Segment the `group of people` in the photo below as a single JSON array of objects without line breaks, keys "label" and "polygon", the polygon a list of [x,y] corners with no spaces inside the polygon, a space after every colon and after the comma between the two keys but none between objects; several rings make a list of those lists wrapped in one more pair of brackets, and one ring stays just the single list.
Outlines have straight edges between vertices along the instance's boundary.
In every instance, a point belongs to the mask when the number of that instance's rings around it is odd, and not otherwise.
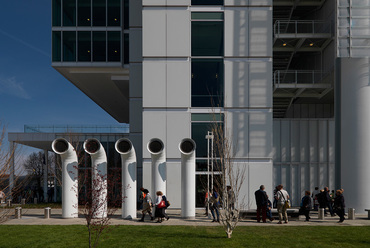
[{"label": "group of people", "polygon": [[[166,197],[161,191],[157,191],[156,194],[156,198],[154,204],[148,190],[143,188],[140,189],[141,192],[140,199],[142,206],[142,216],[140,220],[138,221],[143,222],[144,222],[145,216],[147,214],[149,215],[152,221],[156,218],[157,218],[157,223],[161,223],[164,219],[169,220],[170,217],[166,214],[166,210],[169,206],[169,203]],[[153,206],[155,208],[154,216],[153,217],[152,210]]]},{"label": "group of people", "polygon": [[[343,194],[344,189],[340,189],[336,191],[336,196],[330,196],[328,187],[326,187],[322,190],[318,192],[318,187],[316,187],[317,193],[315,191],[312,195],[314,202],[318,201],[320,208],[328,209],[332,217],[336,214],[340,217],[339,224],[345,220],[345,202]],[[287,191],[283,189],[283,185],[281,184],[275,187],[274,194],[274,202],[273,206],[277,208],[279,219],[278,224],[288,223],[287,209],[291,207],[290,201],[290,197]],[[274,220],[271,213],[272,205],[265,190],[265,186],[261,185],[259,190],[255,191],[255,196],[257,207],[257,222],[262,222],[266,223],[267,217],[270,221]],[[305,194],[301,201],[300,211],[299,209],[300,214],[305,216],[305,221],[310,221],[310,212],[312,208],[311,191],[305,191]],[[318,208],[313,208],[316,210]]]}]

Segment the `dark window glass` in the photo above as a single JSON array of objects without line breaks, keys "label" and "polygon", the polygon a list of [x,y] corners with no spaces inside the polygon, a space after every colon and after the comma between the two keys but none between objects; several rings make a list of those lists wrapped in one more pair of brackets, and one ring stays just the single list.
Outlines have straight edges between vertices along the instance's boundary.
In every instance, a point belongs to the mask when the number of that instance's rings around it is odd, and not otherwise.
[{"label": "dark window glass", "polygon": [[208,131],[212,131],[212,123],[192,123],[191,126],[192,138],[195,142],[197,147],[196,148],[196,156],[200,158],[207,158],[207,142],[206,138],[205,138],[208,132]]},{"label": "dark window glass", "polygon": [[63,26],[76,26],[76,1],[74,0],[64,0],[63,3]]},{"label": "dark window glass", "polygon": [[223,107],[224,91],[224,76],[223,74],[224,68],[222,59],[192,59],[192,107]]},{"label": "dark window glass", "polygon": [[192,43],[191,42],[192,50],[192,56],[223,56],[224,52],[224,42],[223,44],[224,36],[224,22],[203,21],[205,22],[199,21],[192,21],[192,33],[191,37]]},{"label": "dark window glass", "polygon": [[93,0],[93,26],[106,26],[106,4],[105,0]]},{"label": "dark window glass", "polygon": [[123,16],[124,20],[124,29],[129,29],[129,0],[124,0],[124,18]]},{"label": "dark window glass", "polygon": [[61,0],[53,0],[52,3],[52,25],[55,26],[61,26]]},{"label": "dark window glass", "polygon": [[52,61],[61,61],[61,32],[59,31],[53,31],[52,34]]},{"label": "dark window glass", "polygon": [[106,32],[102,31],[94,31],[93,34],[93,61],[106,61]]},{"label": "dark window glass", "polygon": [[76,32],[72,31],[67,31],[63,32],[63,61],[76,61]]},{"label": "dark window glass", "polygon": [[79,31],[78,34],[78,61],[86,61],[90,62],[91,60],[91,32],[87,31]]},{"label": "dark window glass", "polygon": [[120,36],[121,38],[121,32],[117,31],[111,31],[109,32],[108,33],[108,61],[120,61],[121,59],[121,51],[120,47],[121,45],[121,41]]},{"label": "dark window glass", "polygon": [[129,34],[124,34],[124,64],[129,64]]},{"label": "dark window glass", "polygon": [[192,0],[191,3],[193,5],[222,5],[224,4],[224,0]]},{"label": "dark window glass", "polygon": [[91,26],[91,0],[78,0],[78,26]]},{"label": "dark window glass", "polygon": [[191,15],[191,19],[194,20],[223,20],[224,18],[224,16],[223,12],[192,12]]},{"label": "dark window glass", "polygon": [[108,0],[108,26],[120,26],[121,14],[120,0]]}]

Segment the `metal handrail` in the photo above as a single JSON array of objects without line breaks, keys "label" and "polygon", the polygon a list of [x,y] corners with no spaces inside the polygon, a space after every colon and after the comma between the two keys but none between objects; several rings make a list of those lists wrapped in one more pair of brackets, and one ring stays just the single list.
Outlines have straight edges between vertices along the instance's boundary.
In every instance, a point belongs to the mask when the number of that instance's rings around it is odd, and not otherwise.
[{"label": "metal handrail", "polygon": [[322,71],[318,70],[275,70],[273,76],[274,85],[285,84],[315,84],[321,82],[325,75]]},{"label": "metal handrail", "polygon": [[287,34],[289,33],[294,34],[309,33],[313,34],[322,33],[332,33],[332,27],[331,22],[320,21],[316,20],[296,21],[291,21],[277,20],[274,24],[274,34]]},{"label": "metal handrail", "polygon": [[111,125],[24,125],[24,132],[27,133],[129,133],[129,124],[124,124],[115,126]]}]

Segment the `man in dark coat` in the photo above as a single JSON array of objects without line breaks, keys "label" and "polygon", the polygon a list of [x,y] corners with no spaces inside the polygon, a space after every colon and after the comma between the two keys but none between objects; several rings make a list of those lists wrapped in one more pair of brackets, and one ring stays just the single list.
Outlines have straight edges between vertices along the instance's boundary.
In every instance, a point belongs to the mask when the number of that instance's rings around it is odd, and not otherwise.
[{"label": "man in dark coat", "polygon": [[266,212],[268,200],[268,197],[265,191],[265,186],[263,185],[261,185],[259,191],[258,189],[255,193],[255,197],[257,206],[257,222],[260,222],[261,220],[261,212],[262,214],[262,220],[265,224],[266,222]]},{"label": "man in dark coat", "polygon": [[332,206],[332,200],[330,196],[330,193],[328,187],[325,187],[324,190],[324,196],[325,194],[324,200],[325,198],[325,204],[327,208],[328,206],[329,211],[332,217],[333,215],[334,217],[334,214]]}]

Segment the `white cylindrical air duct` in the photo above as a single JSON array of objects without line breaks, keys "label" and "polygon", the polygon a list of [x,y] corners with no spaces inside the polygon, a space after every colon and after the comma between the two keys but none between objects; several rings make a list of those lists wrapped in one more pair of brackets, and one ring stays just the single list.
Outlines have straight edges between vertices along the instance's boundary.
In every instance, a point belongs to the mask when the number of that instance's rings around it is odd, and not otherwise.
[{"label": "white cylindrical air duct", "polygon": [[115,144],[115,148],[117,152],[121,155],[122,171],[122,218],[127,219],[137,218],[136,210],[137,200],[137,168],[136,155],[135,150],[130,139],[123,138],[118,140]]},{"label": "white cylindrical air duct", "polygon": [[181,141],[179,145],[179,149],[181,153],[181,217],[191,219],[195,218],[195,193],[196,189],[195,178],[195,153],[196,145],[193,139],[186,138]]},{"label": "white cylindrical air duct", "polygon": [[62,218],[78,218],[78,161],[76,152],[72,145],[66,140],[62,138],[57,138],[52,143],[52,150],[61,156],[62,166]]},{"label": "white cylindrical air duct", "polygon": [[156,191],[160,191],[164,194],[166,194],[166,161],[165,148],[163,142],[159,139],[155,138],[150,140],[147,146],[147,148],[151,155],[152,163],[152,190],[154,196]]},{"label": "white cylindrical air duct", "polygon": [[107,217],[107,208],[108,204],[107,191],[108,184],[107,183],[107,160],[106,153],[104,148],[98,140],[94,138],[92,138],[85,141],[83,146],[86,153],[90,154],[91,158],[92,168],[92,206],[93,218],[103,218]]}]

